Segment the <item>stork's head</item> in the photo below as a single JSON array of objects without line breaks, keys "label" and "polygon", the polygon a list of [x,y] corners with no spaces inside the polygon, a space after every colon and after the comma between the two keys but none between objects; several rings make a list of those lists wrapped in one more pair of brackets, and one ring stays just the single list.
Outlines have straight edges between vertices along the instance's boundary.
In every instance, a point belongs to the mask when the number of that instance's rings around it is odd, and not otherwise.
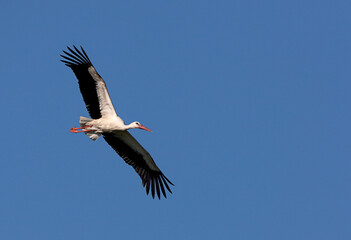
[{"label": "stork's head", "polygon": [[131,126],[131,128],[137,128],[142,129],[147,131],[152,132],[151,130],[144,126],[139,123],[139,122],[136,121],[130,124]]}]

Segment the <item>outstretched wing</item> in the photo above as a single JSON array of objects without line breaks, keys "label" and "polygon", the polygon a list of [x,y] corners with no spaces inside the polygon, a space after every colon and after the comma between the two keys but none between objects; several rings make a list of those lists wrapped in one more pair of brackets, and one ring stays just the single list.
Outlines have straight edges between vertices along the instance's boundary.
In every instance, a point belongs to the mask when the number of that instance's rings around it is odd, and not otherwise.
[{"label": "outstretched wing", "polygon": [[69,52],[63,51],[66,55],[59,55],[66,60],[61,60],[67,66],[71,68],[77,77],[80,89],[82,95],[88,111],[90,115],[93,119],[98,119],[105,116],[117,115],[114,108],[112,103],[105,83],[101,76],[97,72],[91,62],[89,58],[83,48],[81,46],[81,51],[74,46],[74,50],[68,47]]},{"label": "outstretched wing", "polygon": [[159,200],[160,198],[160,189],[165,198],[167,198],[165,188],[171,193],[172,192],[168,184],[174,185],[171,181],[166,178],[153,160],[151,156],[137,141],[128,131],[119,131],[121,132],[109,133],[103,133],[105,139],[108,144],[123,158],[125,162],[133,167],[140,177],[142,181],[143,186],[146,187],[146,193],[149,194],[150,186],[151,188],[152,197],[154,198],[155,194],[155,189]]}]

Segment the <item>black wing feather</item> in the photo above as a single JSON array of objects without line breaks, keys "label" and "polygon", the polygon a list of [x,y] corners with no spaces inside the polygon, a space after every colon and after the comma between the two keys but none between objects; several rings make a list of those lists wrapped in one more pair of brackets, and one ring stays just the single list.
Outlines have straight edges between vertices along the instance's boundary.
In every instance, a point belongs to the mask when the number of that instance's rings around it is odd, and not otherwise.
[{"label": "black wing feather", "polygon": [[172,192],[168,184],[168,183],[172,185],[174,184],[166,178],[160,170],[156,171],[151,169],[147,164],[142,154],[139,153],[133,150],[127,143],[123,141],[123,138],[119,137],[112,133],[103,133],[104,138],[109,145],[123,158],[125,162],[133,167],[140,177],[142,181],[142,185],[146,188],[146,193],[149,194],[151,187],[151,192],[153,199],[155,195],[155,189],[159,200],[161,196],[160,187],[164,197],[167,198],[166,192],[164,188],[164,185],[171,194]]},{"label": "black wing feather", "polygon": [[88,68],[93,66],[90,60],[85,52],[81,46],[82,52],[74,46],[74,50],[67,46],[69,52],[62,50],[66,55],[62,55],[60,56],[67,60],[61,60],[67,66],[71,68],[78,79],[79,87],[88,111],[90,115],[93,119],[97,119],[101,118],[100,106],[96,89],[96,85],[95,81],[92,77],[88,71]]},{"label": "black wing feather", "polygon": [[67,47],[70,52],[75,55],[77,59],[79,59],[83,62],[89,62],[85,59],[84,58],[78,49],[74,46],[73,46],[75,50],[75,51],[68,47]]},{"label": "black wing feather", "polygon": [[[62,57],[69,61],[70,61],[71,64],[78,65],[83,63],[78,60],[78,59],[71,57],[73,58],[66,57],[68,56],[61,55],[60,56]],[[60,60],[63,61],[65,60]],[[66,54],[68,55],[68,53]]]},{"label": "black wing feather", "polygon": [[161,179],[159,175],[158,178],[158,180],[160,184],[161,190],[164,196],[166,195],[166,193]]},{"label": "black wing feather", "polygon": [[89,62],[91,62],[88,56],[85,51],[82,47],[81,45],[81,49],[84,55]]}]

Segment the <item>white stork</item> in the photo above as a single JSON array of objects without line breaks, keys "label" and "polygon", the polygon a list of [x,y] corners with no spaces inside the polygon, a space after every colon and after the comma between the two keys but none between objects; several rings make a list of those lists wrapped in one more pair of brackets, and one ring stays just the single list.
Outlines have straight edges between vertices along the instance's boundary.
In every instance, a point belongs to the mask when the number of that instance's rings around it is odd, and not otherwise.
[{"label": "white stork", "polygon": [[126,126],[124,121],[117,115],[109,95],[105,82],[95,69],[83,48],[81,46],[81,51],[74,46],[74,50],[68,47],[69,52],[63,51],[66,55],[59,55],[66,60],[61,60],[67,66],[71,68],[78,79],[79,87],[88,111],[92,119],[84,117],[80,117],[80,128],[70,128],[73,133],[84,132],[91,140],[97,140],[102,134],[106,141],[124,160],[128,164],[132,166],[141,178],[143,186],[146,187],[146,193],[149,194],[150,187],[153,199],[156,193],[160,200],[160,189],[166,199],[167,195],[164,186],[171,194],[172,192],[168,184],[173,185],[171,181],[167,179],[158,167],[151,156],[127,130],[134,128],[143,129],[152,132],[138,122],[134,122]]}]

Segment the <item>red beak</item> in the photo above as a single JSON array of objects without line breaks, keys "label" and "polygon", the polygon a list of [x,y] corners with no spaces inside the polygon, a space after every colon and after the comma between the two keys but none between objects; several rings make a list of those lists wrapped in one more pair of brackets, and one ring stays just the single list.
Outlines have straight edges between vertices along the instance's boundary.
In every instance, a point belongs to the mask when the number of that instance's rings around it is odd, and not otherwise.
[{"label": "red beak", "polygon": [[153,132],[151,130],[146,127],[142,125],[138,128],[151,132]]}]

